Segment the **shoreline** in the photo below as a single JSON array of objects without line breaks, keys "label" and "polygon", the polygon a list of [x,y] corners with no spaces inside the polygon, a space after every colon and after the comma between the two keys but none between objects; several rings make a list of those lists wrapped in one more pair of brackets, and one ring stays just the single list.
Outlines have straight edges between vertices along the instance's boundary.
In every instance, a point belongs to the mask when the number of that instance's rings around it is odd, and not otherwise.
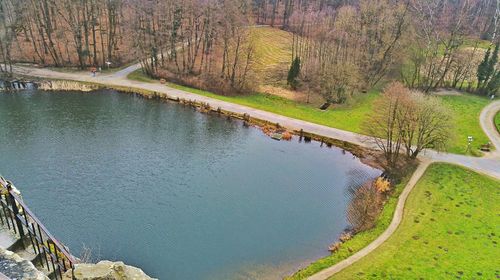
[{"label": "shoreline", "polygon": [[355,143],[325,136],[302,129],[289,128],[279,123],[274,123],[265,119],[259,118],[245,113],[243,114],[220,108],[211,107],[209,103],[172,96],[166,93],[131,87],[106,84],[96,82],[80,81],[60,79],[48,79],[28,76],[35,79],[28,81],[35,84],[38,89],[46,91],[75,91],[90,92],[95,90],[104,89],[114,90],[122,94],[128,94],[152,100],[156,100],[164,102],[173,102],[185,106],[189,106],[204,114],[214,114],[242,121],[246,124],[257,128],[262,131],[263,127],[274,127],[275,130],[283,129],[306,142],[313,140],[320,143],[321,146],[334,147],[344,150],[354,155],[364,164],[382,171],[385,171],[379,162],[382,156],[381,153],[373,149],[361,146]]},{"label": "shoreline", "polygon": [[[215,116],[231,118],[258,129],[265,134],[261,129],[267,125],[273,125],[280,129],[279,124],[275,124],[261,119],[248,116],[225,110],[211,108],[204,103],[178,98],[174,98],[166,94],[148,91],[142,91],[138,92],[134,88],[119,89],[113,86],[106,86],[98,84],[77,81],[57,80],[49,80],[44,79],[32,82],[37,85],[39,90],[45,91],[49,93],[53,91],[61,91],[64,95],[64,91],[77,91],[92,94],[92,91],[99,90],[113,90],[120,94],[127,94],[151,100],[156,100],[162,102],[173,102],[193,108],[199,112]],[[322,146],[325,145],[329,148],[334,147],[348,152],[360,160],[360,162],[372,168],[378,169],[381,173],[383,170],[375,164],[367,164],[366,157],[360,157],[355,153],[369,153],[369,149],[348,142],[321,136],[310,132],[293,130],[289,132],[304,139],[297,141],[307,143],[313,141]],[[327,248],[329,244],[325,244],[324,254],[318,254],[318,258],[308,259],[300,262],[300,266],[294,266],[293,273],[308,266],[311,263],[329,255]],[[14,90],[12,91],[5,91],[15,94],[20,90]],[[286,277],[291,275],[287,273]],[[291,268],[288,272],[292,272]]]},{"label": "shoreline", "polygon": [[[85,83],[69,81],[63,81],[59,83],[55,80],[50,81],[42,80],[34,82],[38,86],[41,91],[53,94],[58,92],[63,94],[67,91],[77,91],[83,94],[92,94],[94,90],[110,90],[114,93],[123,94],[128,94],[147,99],[163,102],[169,102],[173,101],[189,108],[195,108],[198,112],[229,119],[236,120],[238,124],[246,122],[250,125],[260,130],[263,126],[273,124],[256,118],[251,118],[247,116],[227,111],[219,110],[212,108],[207,108],[205,104],[188,100],[169,98],[168,95],[163,95],[153,92],[148,92],[138,93],[134,90],[126,91],[116,89],[116,88],[97,85],[90,91],[81,91],[80,86],[90,86]],[[328,147],[334,146],[336,148],[344,150],[357,157],[362,163],[376,169],[376,167],[363,163],[361,158],[352,153],[348,148],[356,147],[356,145],[349,146],[347,142],[343,143],[344,147],[339,147],[333,143],[336,139],[328,139],[311,133],[303,132],[304,144],[314,141],[314,145],[326,145]],[[318,254],[318,258],[307,259],[299,262],[297,266],[290,267],[286,273],[285,277],[305,267],[310,263],[329,255],[327,248],[329,244],[324,244],[324,253]],[[12,91],[6,91],[7,94],[14,94],[21,93],[20,89]],[[300,131],[292,131],[296,137],[300,137]],[[50,87],[45,83],[50,82]],[[299,141],[297,138],[292,141]],[[319,139],[324,141],[315,141]],[[361,152],[358,148],[356,151]],[[25,91],[29,92],[29,88]],[[44,88],[39,86],[44,85]],[[379,169],[381,173],[383,171]]]}]

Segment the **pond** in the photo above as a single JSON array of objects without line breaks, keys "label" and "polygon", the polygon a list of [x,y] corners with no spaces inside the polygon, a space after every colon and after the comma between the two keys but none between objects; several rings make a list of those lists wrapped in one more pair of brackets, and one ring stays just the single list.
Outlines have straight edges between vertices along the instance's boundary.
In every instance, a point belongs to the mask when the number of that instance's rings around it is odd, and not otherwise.
[{"label": "pond", "polygon": [[347,226],[345,211],[350,197],[350,188],[378,175],[380,171],[363,164],[351,154],[336,148],[320,147],[319,142],[301,143],[295,138],[289,142],[272,140],[258,129],[243,126],[241,122],[214,115],[203,114],[182,105],[145,99],[108,90],[89,93],[71,92],[60,93],[32,90],[13,93],[0,93],[0,174],[12,181],[21,190],[24,200],[51,231],[77,256],[89,248],[94,259],[120,260],[143,269],[148,275],[162,279],[278,279],[293,272],[298,268],[328,253],[327,248]]}]

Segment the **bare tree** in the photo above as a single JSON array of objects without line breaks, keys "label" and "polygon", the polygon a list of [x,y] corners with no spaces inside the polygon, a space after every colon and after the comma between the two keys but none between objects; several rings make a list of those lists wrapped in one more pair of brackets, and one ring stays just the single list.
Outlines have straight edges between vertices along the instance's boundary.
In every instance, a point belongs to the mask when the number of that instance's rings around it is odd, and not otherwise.
[{"label": "bare tree", "polygon": [[388,70],[394,62],[395,54],[401,50],[400,40],[407,28],[409,4],[409,0],[399,3],[395,3],[388,0],[377,0],[375,1],[360,1],[360,24],[361,28],[360,43],[358,50],[360,50],[360,56],[358,59],[360,67],[364,76],[363,80],[369,87],[373,87],[386,75]]},{"label": "bare tree", "polygon": [[[293,54],[291,58],[300,57],[304,71],[311,71],[302,75],[307,80],[303,84],[309,88],[316,88],[325,98],[328,102],[332,101],[330,97],[342,95],[342,98],[335,98],[335,102],[344,102],[354,90],[371,88],[384,78],[393,65],[395,56],[401,48],[400,39],[407,27],[408,3],[396,2],[388,0],[380,0],[372,1],[363,0],[351,5],[339,5],[334,9],[325,8],[319,11],[299,10],[290,19],[290,28],[297,34],[292,41]],[[311,73],[321,78],[319,79],[311,79]],[[308,81],[316,84],[308,86]]]},{"label": "bare tree", "polygon": [[373,227],[377,218],[381,211],[382,198],[380,194],[377,190],[373,185],[372,181],[371,181],[364,184],[355,190],[354,191],[353,196],[348,206],[347,211],[347,219],[351,225],[355,233],[367,230]]},{"label": "bare tree", "polygon": [[126,6],[134,12],[131,29],[136,33],[134,44],[135,49],[139,55],[144,69],[149,75],[168,79],[199,88],[207,89],[219,92],[245,91],[252,85],[249,81],[252,76],[253,54],[254,47],[250,35],[251,19],[247,16],[248,12],[244,1],[209,1],[191,0],[180,3],[172,0],[164,0],[149,3],[138,8],[132,3]]},{"label": "bare tree", "polygon": [[454,53],[454,57],[450,66],[450,70],[448,74],[445,78],[445,85],[453,88],[462,89],[467,85],[467,90],[471,90],[472,86],[477,79],[476,74],[476,70],[480,63],[481,54],[483,53],[477,43],[471,48],[463,48]]},{"label": "bare tree", "polygon": [[408,106],[409,103],[410,91],[400,83],[392,83],[385,88],[382,97],[375,102],[373,111],[368,117],[363,124],[363,132],[371,137],[368,139],[375,144],[383,153],[388,167],[392,168],[396,167],[400,159],[400,155],[405,144],[404,141],[405,117],[411,113],[411,106]]},{"label": "bare tree", "polygon": [[407,159],[411,160],[416,158],[424,149],[444,150],[450,138],[452,116],[450,112],[444,108],[439,99],[431,96],[426,96],[422,93],[417,91],[411,91],[403,86],[401,83],[395,82],[386,87],[382,96],[374,105],[374,111],[369,116],[363,124],[363,132],[369,136],[369,140],[377,146],[383,153],[388,167],[393,168],[397,167],[401,160],[401,155],[405,155]]},{"label": "bare tree", "polygon": [[473,14],[473,7],[471,1],[467,0],[460,0],[455,3],[444,0],[421,1],[417,0],[412,0],[411,2],[414,36],[408,38],[416,46],[409,49],[410,53],[408,56],[410,63],[404,68],[402,73],[403,79],[408,86],[422,89],[426,93],[444,84],[445,78],[448,74],[456,56],[456,54],[464,43],[464,38],[469,32],[468,24],[471,22],[471,18]]},{"label": "bare tree", "polygon": [[316,77],[314,84],[318,85],[315,91],[319,92],[328,103],[337,104],[341,104],[346,102],[348,98],[350,98],[357,89],[360,79],[359,74],[359,70],[354,64],[345,64],[341,67],[326,67],[320,72],[313,76]]},{"label": "bare tree", "polygon": [[13,7],[11,1],[2,1],[0,4],[0,56],[3,67],[0,63],[0,72],[5,72],[12,73],[12,59],[10,51],[13,42],[15,38],[15,15],[13,15]]},{"label": "bare tree", "polygon": [[452,113],[443,106],[437,97],[426,95],[417,91],[412,91],[406,105],[410,108],[406,115],[401,115],[403,126],[403,140],[405,147],[407,158],[414,159],[425,149],[433,149],[439,151],[444,151],[447,144],[450,140],[452,128]]}]

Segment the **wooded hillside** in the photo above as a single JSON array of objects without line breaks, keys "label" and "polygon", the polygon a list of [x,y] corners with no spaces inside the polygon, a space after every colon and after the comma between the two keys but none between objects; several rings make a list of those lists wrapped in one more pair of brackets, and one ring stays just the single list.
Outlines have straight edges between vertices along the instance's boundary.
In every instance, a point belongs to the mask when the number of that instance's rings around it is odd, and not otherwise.
[{"label": "wooded hillside", "polygon": [[[0,58],[5,64],[1,70],[8,72],[10,63],[27,62],[48,66],[76,66],[82,69],[89,67],[117,67],[133,61],[140,61],[148,75],[222,93],[250,91],[269,81],[263,75],[281,79],[293,90],[319,92],[328,103],[342,103],[354,93],[370,89],[388,77],[401,80],[408,86],[428,91],[440,86],[463,88],[476,87],[478,83],[476,71],[487,48],[496,42],[500,8],[500,0],[299,0],[103,0],[3,0],[0,5]],[[288,32],[289,36],[280,34],[276,43],[281,44],[287,40],[289,53],[287,64],[296,67],[288,77],[282,70],[268,71],[276,67],[265,67],[266,59],[271,58],[262,48],[273,48],[273,33],[268,39],[252,35],[252,28],[265,25]],[[269,61],[269,65],[284,64],[281,56],[279,61]]]}]

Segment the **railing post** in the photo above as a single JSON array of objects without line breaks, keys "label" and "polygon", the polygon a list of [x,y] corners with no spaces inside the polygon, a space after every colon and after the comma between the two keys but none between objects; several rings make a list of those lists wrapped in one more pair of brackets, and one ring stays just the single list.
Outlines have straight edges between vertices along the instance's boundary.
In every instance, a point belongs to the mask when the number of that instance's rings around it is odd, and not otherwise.
[{"label": "railing post", "polygon": [[[14,230],[15,234],[19,233],[21,240],[21,245],[26,249],[24,238],[28,233],[36,255],[38,253],[42,267],[45,259],[46,268],[50,273],[51,269],[56,280],[62,278],[63,273],[68,270],[66,260],[71,268],[71,276],[73,280],[75,279],[74,270],[74,258],[63,245],[58,242],[50,233],[17,195],[13,190],[14,189],[10,182],[6,182],[3,177],[0,177],[0,188],[4,188],[8,191],[4,194],[0,194],[0,212],[3,212],[8,228]],[[52,265],[52,270],[48,260],[49,258]],[[39,234],[39,240],[36,238]],[[0,214],[0,219],[3,217]],[[22,220],[25,219],[25,224]],[[28,232],[25,231],[24,226]]]},{"label": "railing post", "polygon": [[[22,222],[20,220],[17,215],[19,214],[19,210],[15,199],[12,195],[11,193],[12,187],[10,183],[8,181],[7,184],[8,195],[11,205],[18,230],[21,239],[22,241],[25,235]],[[22,243],[24,247],[24,241],[20,242]]]},{"label": "railing post", "polygon": [[[11,228],[10,227],[10,222],[8,218],[8,214],[7,214],[8,212],[5,208],[3,201],[0,201],[1,206],[6,220],[7,225],[10,231]],[[8,195],[4,196],[6,197],[6,201],[8,204]]]}]

